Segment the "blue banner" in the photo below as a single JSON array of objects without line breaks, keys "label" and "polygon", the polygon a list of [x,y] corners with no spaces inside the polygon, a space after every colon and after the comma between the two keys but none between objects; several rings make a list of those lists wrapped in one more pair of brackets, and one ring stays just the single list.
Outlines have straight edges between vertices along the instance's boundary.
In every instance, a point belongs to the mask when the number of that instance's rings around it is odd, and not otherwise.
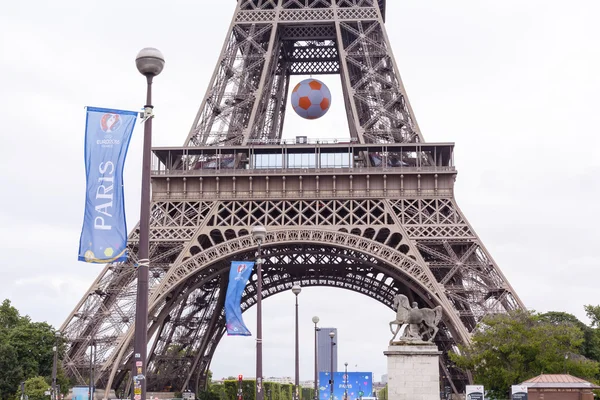
[{"label": "blue banner", "polygon": [[127,231],[124,208],[123,181],[123,168],[130,140],[138,114],[135,112],[87,107],[85,143],[86,195],[84,219],[80,242],[78,260],[92,263],[108,263],[116,261],[125,261],[127,257]]},{"label": "blue banner", "polygon": [[237,262],[233,261],[231,265],[229,277],[229,282],[226,295],[225,306],[226,324],[227,334],[230,336],[251,336],[250,332],[243,322],[241,310],[241,301],[242,295],[254,266],[254,262]]},{"label": "blue banner", "polygon": [[89,400],[90,398],[89,392],[90,392],[89,386],[76,386],[72,388],[72,400]]},{"label": "blue banner", "polygon": [[[333,372],[333,400],[343,400],[347,389],[348,400],[357,400],[363,397],[375,397],[373,391],[372,372],[349,372],[346,374],[343,372]],[[319,400],[331,400],[330,372],[319,372]]]}]

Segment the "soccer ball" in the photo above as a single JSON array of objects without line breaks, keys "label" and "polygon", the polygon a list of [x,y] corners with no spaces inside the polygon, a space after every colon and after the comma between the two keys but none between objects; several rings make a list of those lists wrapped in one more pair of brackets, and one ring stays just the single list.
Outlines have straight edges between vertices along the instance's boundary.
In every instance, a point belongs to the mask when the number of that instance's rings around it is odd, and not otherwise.
[{"label": "soccer ball", "polygon": [[331,95],[330,91],[326,85],[320,81],[315,79],[308,79],[301,82],[292,90],[291,101],[294,111],[303,118],[311,120],[320,118],[326,114],[330,107],[331,103]]}]

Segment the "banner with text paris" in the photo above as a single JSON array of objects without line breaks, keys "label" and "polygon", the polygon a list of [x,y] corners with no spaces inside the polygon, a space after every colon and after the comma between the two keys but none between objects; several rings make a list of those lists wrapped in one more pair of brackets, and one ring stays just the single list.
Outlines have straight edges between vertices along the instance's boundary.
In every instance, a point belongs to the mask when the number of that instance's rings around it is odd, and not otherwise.
[{"label": "banner with text paris", "polygon": [[231,263],[228,288],[226,294],[225,307],[227,335],[232,336],[250,336],[251,334],[243,321],[241,309],[241,300],[243,292],[254,267],[254,262],[241,262],[235,261]]},{"label": "banner with text paris", "polygon": [[78,260],[92,263],[108,263],[116,261],[125,261],[127,257],[127,231],[124,207],[123,182],[123,168],[130,140],[135,124],[138,113],[127,111],[87,107],[85,142],[86,196],[83,227],[81,232]]}]

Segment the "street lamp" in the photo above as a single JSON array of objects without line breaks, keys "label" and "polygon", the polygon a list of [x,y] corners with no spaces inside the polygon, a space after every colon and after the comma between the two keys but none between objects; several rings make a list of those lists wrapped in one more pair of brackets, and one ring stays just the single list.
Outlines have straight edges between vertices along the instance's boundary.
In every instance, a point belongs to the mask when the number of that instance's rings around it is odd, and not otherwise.
[{"label": "street lamp", "polygon": [[314,323],[315,327],[314,326],[315,332],[314,365],[314,400],[319,400],[318,372],[318,338],[317,333],[320,329],[317,326],[319,319],[318,315],[312,318],[312,322]]},{"label": "street lamp", "polygon": [[58,399],[56,391],[57,383],[57,374],[58,352],[58,342],[61,335],[59,331],[55,332],[55,346],[53,346],[53,356],[52,379],[52,398],[53,400],[57,400]]},{"label": "street lamp", "polygon": [[294,400],[299,400],[299,332],[298,309],[298,296],[302,290],[300,285],[297,284],[292,287],[292,291],[295,296],[295,318],[296,316],[295,325],[295,383]]},{"label": "street lamp", "polygon": [[334,331],[330,331],[329,335],[331,340],[331,354],[330,375],[330,396],[331,400],[335,399],[334,398],[333,394],[334,388],[334,370],[333,372],[334,366],[334,360],[333,356],[334,350],[333,352],[334,346],[335,344],[333,340],[335,336],[335,332]]},{"label": "street lamp", "polygon": [[257,327],[256,350],[256,400],[264,400],[264,392],[262,389],[262,269],[261,246],[266,236],[266,229],[262,226],[256,226],[252,228],[252,235],[258,246],[256,254],[257,286]]},{"label": "street lamp", "polygon": [[137,286],[134,350],[134,361],[132,368],[132,374],[134,385],[133,400],[146,400],[146,382],[145,378],[146,372],[148,313],[148,296],[149,238],[150,206],[151,202],[150,195],[151,191],[150,186],[152,122],[153,113],[151,85],[154,77],[162,72],[165,62],[162,52],[154,48],[143,48],[136,57],[136,65],[139,72],[147,78],[147,96],[144,108],[144,116],[145,120],[143,150],[142,175],[140,217],[138,257]]},{"label": "street lamp", "polygon": [[344,396],[344,400],[348,400],[348,390],[347,392],[348,384],[348,379],[347,370],[348,362],[345,362],[345,372],[344,379],[345,389]]},{"label": "street lamp", "polygon": [[96,345],[95,341],[93,337],[91,337],[90,340],[90,363],[89,390],[89,400],[93,400],[94,396],[95,381],[94,374],[94,368],[96,360]]}]

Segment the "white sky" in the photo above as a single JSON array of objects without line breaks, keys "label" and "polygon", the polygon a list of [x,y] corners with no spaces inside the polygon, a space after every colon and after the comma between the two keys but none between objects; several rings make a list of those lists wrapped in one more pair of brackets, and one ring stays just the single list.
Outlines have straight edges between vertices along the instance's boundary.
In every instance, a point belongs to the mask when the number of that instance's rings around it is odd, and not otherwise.
[{"label": "white sky", "polygon": [[[599,304],[597,293],[600,266],[597,204],[600,193],[599,127],[600,51],[598,47],[600,4],[597,0],[498,0],[388,0],[388,31],[408,95],[427,141],[456,142],[456,161],[459,171],[456,189],[458,203],[505,274],[529,309],[566,311],[584,319],[583,304]],[[145,102],[145,80],[135,69],[134,57],[143,46],[159,47],[168,63],[154,84],[155,113],[154,144],[173,146],[182,145],[202,99],[222,45],[235,4],[233,0],[116,1],[34,0],[3,2],[0,14],[0,103],[2,154],[0,161],[0,238],[3,254],[0,299],[9,298],[22,313],[59,327],[102,268],[76,262],[84,201],[83,143],[86,105],[138,110]],[[348,361],[353,370],[373,371],[377,381],[387,368],[383,351],[389,338],[387,325],[394,313],[367,297],[334,289],[312,288],[301,293],[301,379],[312,379],[312,315],[319,315],[324,326],[336,326],[339,333],[339,364]],[[265,376],[293,376],[293,294],[289,291],[265,302]],[[254,376],[254,340],[250,338],[223,338],[212,365],[216,378],[239,374]],[[285,137],[308,129],[323,137],[342,137],[347,134],[337,78],[325,78],[335,96],[331,112],[324,119],[305,125],[296,116],[287,118]],[[125,172],[127,218],[130,228],[138,221],[142,128],[137,126],[131,145]],[[255,330],[254,309],[245,316],[248,326]]]}]

